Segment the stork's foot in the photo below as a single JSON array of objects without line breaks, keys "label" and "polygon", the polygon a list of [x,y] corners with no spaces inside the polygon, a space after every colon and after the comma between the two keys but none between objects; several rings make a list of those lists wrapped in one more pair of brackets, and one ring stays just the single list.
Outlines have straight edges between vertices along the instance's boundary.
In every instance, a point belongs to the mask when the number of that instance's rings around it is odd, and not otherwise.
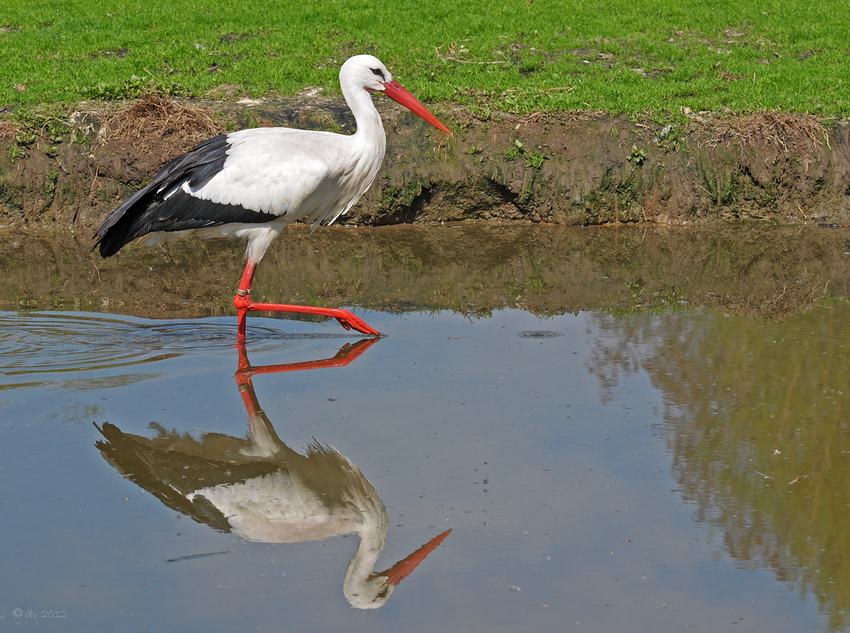
[{"label": "stork's foot", "polygon": [[353,329],[364,334],[380,336],[379,332],[367,324],[361,319],[345,309],[327,308],[282,304],[253,303],[248,294],[243,295],[237,294],[234,299],[234,305],[238,311],[238,340],[241,345],[245,343],[246,317],[248,311],[260,311],[283,312],[320,315],[335,318],[346,330]]}]

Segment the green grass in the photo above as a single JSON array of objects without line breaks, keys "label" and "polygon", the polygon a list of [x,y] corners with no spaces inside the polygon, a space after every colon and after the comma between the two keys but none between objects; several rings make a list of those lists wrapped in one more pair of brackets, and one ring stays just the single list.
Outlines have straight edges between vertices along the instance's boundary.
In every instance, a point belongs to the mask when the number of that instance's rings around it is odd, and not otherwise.
[{"label": "green grass", "polygon": [[0,104],[13,104],[132,97],[144,90],[197,97],[222,84],[236,85],[248,95],[293,94],[305,86],[322,85],[331,94],[338,93],[337,68],[351,54],[369,52],[378,55],[410,90],[426,101],[462,102],[484,115],[496,109],[520,113],[542,110],[574,109],[646,113],[661,116],[685,106],[695,110],[747,112],[769,109],[836,117],[850,110],[850,45],[846,25],[850,2],[835,0],[741,2],[728,0],[671,2],[667,0],[600,1],[512,0],[355,1],[255,0],[0,0]]}]

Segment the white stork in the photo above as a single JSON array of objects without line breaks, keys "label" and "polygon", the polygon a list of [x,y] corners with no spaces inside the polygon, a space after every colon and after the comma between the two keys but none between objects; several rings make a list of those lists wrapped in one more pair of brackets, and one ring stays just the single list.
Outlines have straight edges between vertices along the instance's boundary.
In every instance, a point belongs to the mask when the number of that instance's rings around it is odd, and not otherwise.
[{"label": "white stork", "polygon": [[383,93],[444,132],[451,132],[430,112],[395,80],[381,61],[370,55],[357,55],[347,60],[340,69],[341,91],[356,120],[356,132],[349,136],[326,132],[278,128],[247,129],[214,137],[167,163],[149,184],[134,194],[114,210],[97,230],[95,247],[107,258],[136,238],[150,234],[149,245],[166,236],[179,237],[192,233],[204,238],[226,236],[247,239],[246,266],[234,300],[238,313],[238,342],[244,341],[247,311],[275,311],[317,314],[336,318],[343,327],[374,335],[379,333],[347,310],[291,305],[253,303],[249,294],[256,267],[273,241],[290,222],[304,218],[315,224],[329,224],[348,211],[371,186],[385,155],[386,139],[380,116],[371,99],[370,92]]}]

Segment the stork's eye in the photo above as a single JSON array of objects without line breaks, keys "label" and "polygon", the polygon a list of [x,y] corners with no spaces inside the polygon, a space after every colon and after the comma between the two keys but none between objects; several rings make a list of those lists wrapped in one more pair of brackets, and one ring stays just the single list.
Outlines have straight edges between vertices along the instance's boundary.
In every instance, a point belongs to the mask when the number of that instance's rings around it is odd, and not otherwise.
[{"label": "stork's eye", "polygon": [[385,77],[383,72],[379,69],[371,69],[372,73],[377,76],[382,80],[380,81],[385,81]]}]

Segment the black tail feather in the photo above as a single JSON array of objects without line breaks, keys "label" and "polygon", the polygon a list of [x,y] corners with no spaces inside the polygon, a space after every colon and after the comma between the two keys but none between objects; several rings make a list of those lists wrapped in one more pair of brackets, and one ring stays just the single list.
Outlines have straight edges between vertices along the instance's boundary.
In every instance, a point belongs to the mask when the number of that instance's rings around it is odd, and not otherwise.
[{"label": "black tail feather", "polygon": [[164,198],[169,192],[185,183],[194,188],[201,187],[223,169],[229,146],[227,135],[219,135],[203,142],[188,152],[168,162],[158,173],[150,183],[127,199],[107,217],[98,229],[93,249],[99,248],[101,256],[106,257],[113,255],[129,242],[150,232],[158,230],[173,231],[212,225],[195,218],[188,218],[188,226],[183,226],[172,216],[170,221],[161,221],[160,214],[168,211],[168,201]]}]

